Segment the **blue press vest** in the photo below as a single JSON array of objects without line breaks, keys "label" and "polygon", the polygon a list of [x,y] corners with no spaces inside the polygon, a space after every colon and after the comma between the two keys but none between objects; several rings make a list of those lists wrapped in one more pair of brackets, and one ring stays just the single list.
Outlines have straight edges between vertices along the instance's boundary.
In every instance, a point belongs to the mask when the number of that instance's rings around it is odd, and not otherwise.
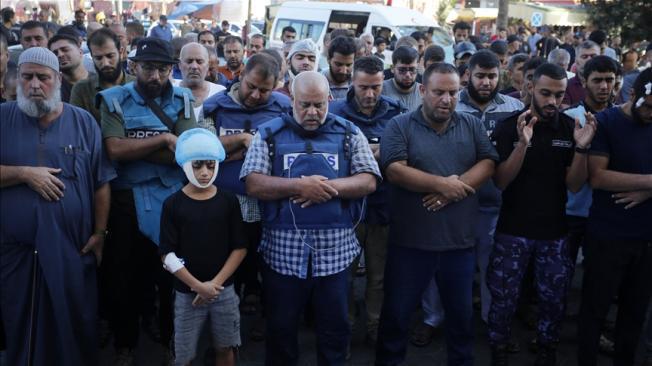
[{"label": "blue press vest", "polygon": [[[160,217],[164,200],[170,195],[182,188],[185,177],[183,171],[179,166],[153,163],[143,160],[115,162],[118,177],[110,183],[113,189],[133,189],[134,200],[139,228],[141,232],[158,245],[160,230]],[[95,99],[98,106],[103,99],[110,112],[116,113],[122,117],[127,138],[145,138],[169,131],[168,127],[155,115],[135,89],[135,83],[131,82],[122,86],[118,86],[99,92]],[[154,100],[159,104],[167,116],[176,124],[179,114],[183,112],[185,118],[191,118],[193,111],[191,103],[194,99],[190,91],[184,88],[169,86],[171,89],[164,95]]]},{"label": "blue press vest", "polygon": [[[389,120],[396,116],[407,112],[407,108],[399,101],[381,95],[376,108],[371,117],[362,113],[357,110],[357,105],[354,99],[354,92],[352,88],[348,94],[346,99],[337,100],[329,103],[329,112],[352,122],[360,129],[367,139],[370,144],[379,144],[386,126]],[[389,183],[384,179],[375,192],[368,196],[367,200],[368,208],[365,212],[365,222],[371,224],[388,225],[390,217],[389,208]]]},{"label": "blue press vest", "polygon": [[[330,114],[324,124],[314,133],[308,132],[308,137],[301,126],[297,124],[291,116],[285,114],[260,126],[259,131],[261,138],[267,142],[272,162],[272,176],[291,178],[313,175],[321,175],[329,179],[351,176],[351,137],[358,132],[351,122]],[[263,210],[263,225],[268,228],[277,229],[315,229],[352,228],[355,220],[360,216],[360,206],[357,201],[334,198],[326,202],[303,208],[287,199],[268,201],[261,201]]]},{"label": "blue press vest", "polygon": [[[204,115],[213,117],[218,136],[224,136],[246,132],[254,135],[260,125],[289,111],[291,107],[289,98],[279,92],[273,92],[266,104],[251,108],[246,108],[234,101],[227,92],[223,91],[204,101]],[[246,195],[245,185],[239,178],[243,160],[227,161],[220,164],[220,171],[215,181],[217,186],[241,195]]]},{"label": "blue press vest", "polygon": [[[116,86],[99,92],[95,99],[98,106],[103,99],[110,112],[116,113],[122,117],[127,137],[134,138],[143,138],[165,132],[170,132],[167,127],[150,109],[135,89],[135,82],[131,82],[121,86]],[[171,185],[184,180],[185,176],[182,170],[176,165],[166,165],[153,163],[142,160],[122,161],[115,164],[118,176],[111,184],[114,189],[130,189],[135,185],[158,177],[164,185]],[[179,113],[183,112],[186,118],[190,118],[190,114],[194,112],[190,103],[194,98],[188,89],[171,86],[172,90],[171,94],[154,100],[160,105],[167,116],[176,123]]]}]

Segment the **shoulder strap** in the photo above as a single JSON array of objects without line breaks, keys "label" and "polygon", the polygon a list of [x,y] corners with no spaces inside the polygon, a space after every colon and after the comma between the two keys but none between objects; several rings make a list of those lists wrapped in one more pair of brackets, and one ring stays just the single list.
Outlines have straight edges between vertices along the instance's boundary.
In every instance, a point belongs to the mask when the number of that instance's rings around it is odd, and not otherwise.
[{"label": "shoulder strap", "polygon": [[152,111],[158,117],[161,122],[163,122],[172,133],[174,132],[174,122],[169,118],[171,117],[167,116],[160,106],[151,99],[147,98],[143,98],[148,106]]}]

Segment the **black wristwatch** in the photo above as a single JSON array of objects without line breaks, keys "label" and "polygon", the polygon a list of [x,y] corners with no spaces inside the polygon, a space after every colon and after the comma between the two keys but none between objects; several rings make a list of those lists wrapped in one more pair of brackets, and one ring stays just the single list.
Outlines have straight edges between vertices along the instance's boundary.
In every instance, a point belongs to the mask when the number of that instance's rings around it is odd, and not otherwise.
[{"label": "black wristwatch", "polygon": [[576,145],[575,150],[576,153],[585,154],[589,152],[589,148],[580,148],[578,145],[577,147]]}]

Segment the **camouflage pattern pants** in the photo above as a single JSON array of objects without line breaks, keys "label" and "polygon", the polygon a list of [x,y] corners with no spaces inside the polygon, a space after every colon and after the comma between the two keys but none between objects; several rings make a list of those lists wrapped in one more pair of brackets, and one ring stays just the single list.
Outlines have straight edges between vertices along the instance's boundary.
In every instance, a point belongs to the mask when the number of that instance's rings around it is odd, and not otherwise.
[{"label": "camouflage pattern pants", "polygon": [[494,247],[490,258],[487,276],[487,285],[491,294],[492,301],[488,316],[489,338],[490,344],[495,345],[504,344],[509,340],[511,331],[511,322],[516,309],[522,280],[531,256],[534,256],[535,285],[539,299],[538,310],[537,340],[541,344],[549,344],[558,340],[560,323],[563,318],[565,306],[565,300],[571,266],[567,248],[567,238],[562,238],[555,240],[535,240],[498,233],[496,233]]}]

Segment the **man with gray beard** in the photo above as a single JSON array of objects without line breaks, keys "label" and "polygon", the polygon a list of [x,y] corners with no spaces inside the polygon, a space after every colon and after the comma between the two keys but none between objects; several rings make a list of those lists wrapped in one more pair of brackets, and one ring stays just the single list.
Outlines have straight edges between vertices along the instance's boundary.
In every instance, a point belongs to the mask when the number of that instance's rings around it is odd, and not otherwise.
[{"label": "man with gray beard", "polygon": [[57,57],[46,48],[35,47],[22,52],[18,62],[17,102],[9,102],[0,106],[3,122],[0,126],[0,208],[3,213],[0,217],[0,281],[3,285],[0,307],[7,337],[7,348],[4,361],[10,365],[29,364],[98,365],[96,270],[101,258],[106,231],[110,199],[109,181],[115,177],[115,172],[102,149],[101,131],[91,115],[82,109],[61,102],[61,79]]}]

